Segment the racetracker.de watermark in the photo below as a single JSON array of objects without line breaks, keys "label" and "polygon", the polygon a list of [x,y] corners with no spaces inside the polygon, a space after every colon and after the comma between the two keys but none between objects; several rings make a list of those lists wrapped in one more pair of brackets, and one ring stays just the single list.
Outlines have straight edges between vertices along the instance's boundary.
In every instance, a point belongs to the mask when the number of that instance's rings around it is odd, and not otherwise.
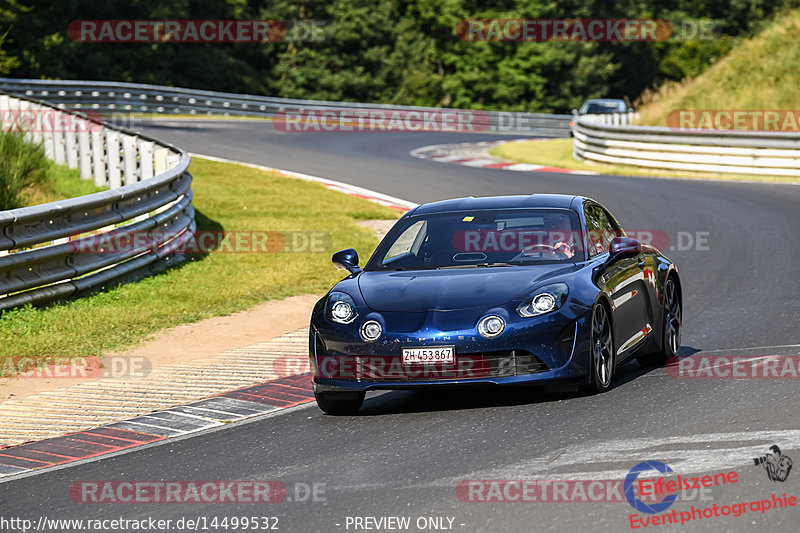
[{"label": "racetracker.de watermark", "polygon": [[713,40],[721,25],[719,21],[711,20],[618,19],[496,19],[465,19],[458,22],[454,29],[455,35],[464,41],[556,42],[648,42],[684,40]]},{"label": "racetracker.de watermark", "polygon": [[667,126],[674,131],[695,131],[702,130],[725,131],[735,130],[750,131],[782,131],[796,133],[800,132],[800,110],[779,110],[753,109],[749,110],[735,109],[713,109],[697,110],[688,109],[684,110],[672,110],[667,117]]},{"label": "racetracker.de watermark", "polygon": [[197,20],[175,19],[171,20],[116,19],[114,20],[73,20],[68,27],[68,35],[72,41],[85,43],[248,43],[324,41],[326,21],[314,20],[303,20],[291,21],[269,20],[209,19]]},{"label": "racetracker.de watermark", "polygon": [[[573,254],[583,250],[583,233],[578,231],[560,230],[504,229],[500,230],[478,229],[464,229],[454,233],[450,244],[456,252],[469,253],[475,252],[488,253],[521,253],[532,249],[569,248]],[[626,230],[624,235],[638,240],[642,245],[649,246],[661,251],[708,251],[710,247],[709,242],[710,232],[695,232],[679,231],[673,236],[662,230],[650,229]],[[603,232],[590,232],[587,236],[590,248],[595,244],[603,242]],[[597,251],[604,251],[602,247]]]},{"label": "racetracker.de watermark", "polygon": [[218,504],[262,504],[289,501],[300,503],[309,502],[319,503],[326,501],[326,482],[296,482],[287,486],[284,482],[274,480],[260,481],[104,481],[91,481],[77,481],[71,484],[68,489],[69,496],[72,501],[79,504],[141,503],[170,504],[193,503]]},{"label": "racetracker.de watermark", "polygon": [[783,355],[747,357],[696,355],[679,358],[675,357],[668,360],[666,368],[668,375],[674,378],[692,379],[800,379],[800,356],[781,356]]},{"label": "racetracker.de watermark", "polygon": [[[347,380],[362,379],[408,379],[431,380],[448,378],[457,379],[469,379],[487,377],[494,367],[488,359],[480,355],[464,355],[454,362],[444,362],[404,363],[400,356],[368,356],[350,357],[322,356],[315,363],[315,375],[329,379],[343,379]],[[497,369],[514,368],[515,360],[512,356],[494,364]]]},{"label": "racetracker.de watermark", "polygon": [[111,126],[123,128],[134,128],[138,126],[139,119],[132,114],[124,113],[115,113],[106,117],[98,112],[90,110],[74,109],[78,115],[61,110],[51,109],[22,109],[18,110],[2,109],[0,113],[0,129],[4,132],[43,133],[61,133],[102,132],[104,126]]},{"label": "racetracker.de watermark", "polygon": [[492,123],[487,112],[476,110],[445,110],[413,111],[384,108],[354,108],[349,109],[314,110],[298,109],[289,109],[278,112],[273,119],[274,128],[278,131],[289,133],[328,132],[396,132],[400,131],[419,132],[478,132],[487,130]]},{"label": "racetracker.de watermark", "polygon": [[[461,480],[456,487],[456,496],[463,502],[502,503],[568,503],[627,502],[624,480],[597,479],[593,480],[536,480]],[[678,483],[669,494],[682,501],[713,501],[710,486],[686,486]],[[633,487],[634,494],[641,501],[649,503],[658,503],[664,500],[664,491],[658,492],[652,489],[661,478],[656,479],[643,479]]]},{"label": "racetracker.de watermark", "polygon": [[75,254],[127,254],[159,249],[165,243],[169,243],[170,248],[174,253],[193,254],[222,253],[320,253],[329,251],[332,246],[332,236],[327,232],[313,231],[211,231],[200,230],[193,232],[169,232],[147,231],[136,232],[116,231],[108,232],[70,241],[68,245]]},{"label": "racetracker.de watermark", "polygon": [[0,376],[24,379],[83,378],[143,378],[150,374],[153,365],[148,357],[134,356],[82,357],[75,358],[50,356],[36,358],[23,357],[19,358],[0,357]]}]

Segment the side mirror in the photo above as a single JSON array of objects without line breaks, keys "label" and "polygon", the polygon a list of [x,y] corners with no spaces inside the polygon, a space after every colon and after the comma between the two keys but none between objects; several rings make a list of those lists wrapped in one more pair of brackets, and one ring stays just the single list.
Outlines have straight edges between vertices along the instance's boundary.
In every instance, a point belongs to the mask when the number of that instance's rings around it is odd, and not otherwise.
[{"label": "side mirror", "polygon": [[578,115],[578,111],[577,109],[573,109],[572,108],[571,113],[573,116]]},{"label": "side mirror", "polygon": [[349,271],[351,273],[358,273],[362,269],[358,266],[359,260],[356,250],[352,249],[346,249],[335,253],[332,257],[332,261],[336,268]]},{"label": "side mirror", "polygon": [[636,239],[628,237],[617,236],[610,242],[610,258],[622,257],[625,256],[636,255],[642,252],[642,243]]}]

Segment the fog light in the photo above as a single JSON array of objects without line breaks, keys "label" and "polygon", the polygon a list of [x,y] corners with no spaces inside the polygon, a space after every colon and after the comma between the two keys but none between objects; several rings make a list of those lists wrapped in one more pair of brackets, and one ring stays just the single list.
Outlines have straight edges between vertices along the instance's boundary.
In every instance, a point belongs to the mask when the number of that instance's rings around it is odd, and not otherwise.
[{"label": "fog light", "polygon": [[478,325],[478,331],[480,335],[486,338],[492,338],[501,334],[505,328],[505,322],[501,317],[494,315],[483,318]]},{"label": "fog light", "polygon": [[364,340],[370,342],[377,340],[381,336],[382,332],[382,328],[380,324],[373,320],[371,320],[364,323],[361,328],[361,335]]}]

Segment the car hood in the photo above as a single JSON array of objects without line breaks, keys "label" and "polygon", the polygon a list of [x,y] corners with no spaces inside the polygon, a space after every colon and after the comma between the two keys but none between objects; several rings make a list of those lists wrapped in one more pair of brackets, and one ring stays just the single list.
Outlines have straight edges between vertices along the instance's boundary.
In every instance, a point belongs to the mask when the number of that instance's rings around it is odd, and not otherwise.
[{"label": "car hood", "polygon": [[358,277],[358,283],[361,294],[367,306],[376,311],[423,312],[434,310],[445,311],[465,309],[498,307],[525,296],[534,286],[573,270],[575,265],[545,265],[410,271],[364,271]]}]

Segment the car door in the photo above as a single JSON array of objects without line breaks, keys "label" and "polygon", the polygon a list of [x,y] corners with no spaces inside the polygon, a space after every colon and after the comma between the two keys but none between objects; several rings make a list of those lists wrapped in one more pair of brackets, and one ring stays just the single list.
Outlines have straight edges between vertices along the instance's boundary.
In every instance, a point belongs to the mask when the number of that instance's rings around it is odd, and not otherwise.
[{"label": "car door", "polygon": [[[637,255],[621,257],[607,265],[600,278],[601,283],[612,297],[612,317],[615,335],[614,339],[618,362],[628,358],[653,330],[647,319],[647,305],[648,293],[647,280],[644,274],[646,265],[645,254],[641,253]],[[616,222],[603,208],[595,204],[589,204],[586,209],[586,216],[590,250],[602,254],[608,254],[611,240],[616,236],[624,234]]]}]

